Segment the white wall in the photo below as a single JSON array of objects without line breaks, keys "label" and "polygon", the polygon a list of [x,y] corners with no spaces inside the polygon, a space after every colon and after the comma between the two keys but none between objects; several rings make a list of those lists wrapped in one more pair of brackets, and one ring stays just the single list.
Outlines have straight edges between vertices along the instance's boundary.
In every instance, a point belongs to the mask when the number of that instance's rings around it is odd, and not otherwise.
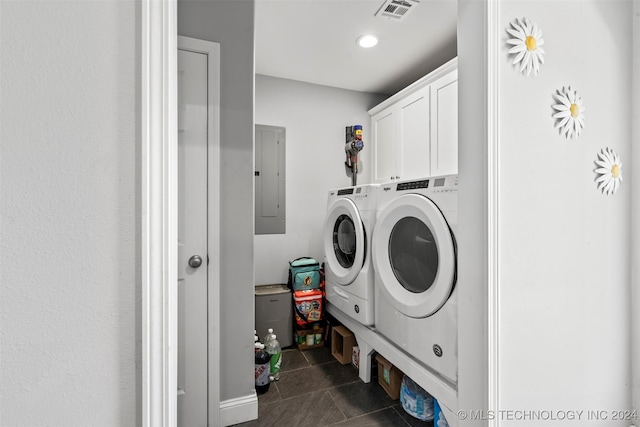
[{"label": "white wall", "polygon": [[[484,396],[488,400],[496,398],[497,409],[532,410],[615,410],[631,408],[631,332],[629,296],[631,292],[631,162],[632,1],[500,1],[489,5],[497,7],[498,22],[487,21],[486,32],[499,32],[497,93],[498,97],[496,140],[491,139],[491,116],[468,122],[472,129],[461,134],[461,206],[483,215],[486,227],[496,217],[498,239],[495,282],[491,281],[492,262],[481,259],[488,253],[469,254],[471,265],[485,264],[479,285],[487,285],[489,304],[492,290],[497,290],[496,309],[487,316],[498,318],[496,353],[498,364],[496,394]],[[528,17],[542,28],[547,54],[539,76],[526,78],[513,68],[507,56],[505,27],[516,17]],[[551,117],[554,91],[568,85],[578,90],[587,107],[585,131],[578,140],[560,137]],[[598,150],[611,146],[622,158],[625,181],[615,196],[604,196],[596,189],[594,169]],[[460,93],[476,74],[484,74],[484,87],[492,77],[482,56],[463,61],[465,42],[470,42],[471,16],[463,13],[460,59]],[[544,425],[629,425],[629,421],[587,420],[585,415],[580,421],[550,421]],[[460,117],[468,117],[487,105],[461,101]],[[491,179],[493,170],[497,171],[497,209],[492,217]],[[460,228],[477,227],[484,220],[473,220],[468,212],[461,216]],[[488,150],[497,145],[496,157],[476,146],[486,138]],[[478,51],[491,61],[490,50],[497,47],[483,45]],[[499,425],[521,425],[523,421],[502,419]],[[468,270],[461,250],[461,276]],[[483,192],[486,203],[468,191]],[[485,40],[481,28],[476,28],[474,36]],[[492,235],[483,236],[490,252]],[[480,136],[475,142],[473,132]]]},{"label": "white wall", "polygon": [[[137,14],[133,2],[1,1],[0,6],[1,73],[0,160],[1,360],[2,390],[0,408],[3,426],[87,426],[139,425],[140,363],[139,222],[138,162],[136,115]],[[541,24],[547,44],[547,60],[538,79],[521,79],[504,60],[500,90],[502,105],[517,101],[518,123],[506,110],[500,143],[502,237],[500,315],[503,334],[500,339],[500,403],[536,409],[571,407],[624,409],[629,403],[629,308],[620,295],[629,295],[629,215],[631,172],[625,165],[625,181],[617,196],[597,195],[590,171],[598,148],[609,145],[626,158],[631,157],[629,102],[630,14],[629,2],[501,2],[502,28],[515,16],[527,16]],[[253,388],[250,353],[252,321],[245,304],[253,299],[253,273],[244,268],[253,249],[251,162],[244,162],[252,154],[253,2],[203,2],[189,11],[180,5],[181,34],[218,41],[222,45],[223,163],[223,247],[227,248],[223,281],[222,399],[250,394]],[[461,130],[461,234],[480,238],[460,254],[462,274],[479,278],[475,289],[486,286],[483,246],[486,237],[481,229],[463,230],[482,221],[486,211],[486,162],[482,94],[483,64],[481,11],[466,4],[461,13],[465,19],[459,45],[460,93],[474,94],[459,104],[467,122]],[[550,130],[550,92],[562,84],[574,84],[587,101],[587,128],[579,141],[565,141]],[[327,172],[339,187],[350,182],[339,168],[341,149]],[[515,204],[526,192],[546,202],[525,212]],[[343,141],[343,127],[356,117],[340,115],[334,135],[321,142]],[[482,292],[461,294],[460,306],[483,304]],[[519,223],[538,228],[539,236],[520,234]],[[298,134],[317,133],[317,123],[311,119]],[[561,56],[570,52],[587,64],[582,67]],[[526,168],[523,153],[547,175]],[[529,177],[509,164],[513,162],[533,174]],[[547,254],[524,242],[538,242]],[[324,208],[326,194],[321,193],[317,202]],[[290,148],[293,125],[287,125]]]},{"label": "white wall", "polygon": [[[630,158],[632,22],[631,2],[573,1],[531,2],[503,2],[500,12],[502,28],[506,28],[511,19],[524,16],[536,21],[542,30],[547,54],[539,77],[527,79],[514,70],[505,58],[500,69],[500,265],[500,362],[500,407],[517,408],[526,403],[528,407],[544,409],[629,409],[630,347],[629,297],[630,287],[630,182],[625,182],[615,196],[603,196],[594,183],[594,163],[601,148],[609,147],[622,157],[624,166]],[[585,133],[577,140],[561,138],[553,125],[550,108],[553,91],[569,84],[582,96],[587,108]],[[589,425],[629,425],[609,420]]]},{"label": "white wall", "polygon": [[139,196],[139,153],[137,121],[138,61],[137,13],[134,1],[79,2],[75,1],[1,1],[0,5],[2,50],[1,67],[0,225],[1,295],[1,424],[6,427],[39,426],[130,426],[140,425],[140,343]]},{"label": "white wall", "polygon": [[[640,259],[640,222],[635,218],[640,218],[640,197],[632,197],[632,259],[632,288],[631,297],[632,377],[631,382],[633,407],[636,411],[640,411],[640,263],[634,261]],[[634,0],[633,21],[633,98],[632,158],[631,164],[635,167],[631,174],[631,187],[637,195],[637,188],[640,188],[640,175],[637,171],[637,167],[640,167],[640,0]]]},{"label": "white wall", "polygon": [[280,126],[286,127],[286,234],[255,235],[255,284],[287,283],[288,261],[301,256],[311,256],[322,262],[324,251],[322,240],[322,232],[329,189],[351,186],[351,179],[345,168],[345,126],[359,124],[363,126],[364,149],[360,153],[362,169],[357,178],[358,185],[371,182],[371,141],[369,109],[384,100],[385,96],[316,85],[261,75],[256,75],[255,115],[257,124]]},{"label": "white wall", "polygon": [[253,154],[254,134],[253,119],[254,73],[254,1],[187,1],[179,0],[178,5],[178,34],[220,43],[221,53],[221,134],[221,197],[220,215],[221,229],[221,301],[220,326],[221,334],[220,351],[220,379],[221,401],[231,401],[254,393],[253,362],[253,303],[254,299],[253,253]]}]

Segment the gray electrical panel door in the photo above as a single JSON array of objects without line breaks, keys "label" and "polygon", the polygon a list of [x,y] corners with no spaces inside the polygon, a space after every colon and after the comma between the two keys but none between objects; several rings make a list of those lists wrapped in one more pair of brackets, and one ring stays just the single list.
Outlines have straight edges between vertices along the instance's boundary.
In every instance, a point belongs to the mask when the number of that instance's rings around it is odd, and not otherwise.
[{"label": "gray electrical panel door", "polygon": [[285,228],[285,140],[285,128],[276,126],[256,125],[255,130],[255,234],[285,234]]}]

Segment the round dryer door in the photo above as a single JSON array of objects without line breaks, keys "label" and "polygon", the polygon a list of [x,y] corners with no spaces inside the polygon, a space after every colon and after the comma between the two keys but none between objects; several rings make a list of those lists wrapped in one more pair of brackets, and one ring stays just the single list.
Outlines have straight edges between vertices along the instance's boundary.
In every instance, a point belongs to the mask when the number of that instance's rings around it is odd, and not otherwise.
[{"label": "round dryer door", "polygon": [[324,243],[326,259],[326,268],[330,269],[338,285],[348,285],[357,277],[364,263],[365,249],[366,244],[364,227],[356,206],[350,199],[338,199],[329,207],[324,229]]},{"label": "round dryer door", "polygon": [[455,246],[449,226],[439,208],[427,197],[416,194],[406,194],[392,201],[381,213],[377,221],[372,244],[378,285],[385,298],[399,311],[407,316],[417,318],[430,316],[443,306],[452,292],[456,276],[456,261]]}]

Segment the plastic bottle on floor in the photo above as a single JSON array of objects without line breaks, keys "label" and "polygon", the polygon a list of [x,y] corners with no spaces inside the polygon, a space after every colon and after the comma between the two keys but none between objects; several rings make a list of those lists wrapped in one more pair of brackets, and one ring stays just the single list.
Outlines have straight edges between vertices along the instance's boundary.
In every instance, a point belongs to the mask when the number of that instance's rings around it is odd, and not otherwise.
[{"label": "plastic bottle on floor", "polygon": [[254,349],[254,353],[257,353],[258,349],[259,348],[255,347],[255,344],[259,343],[259,337],[256,330],[254,330]]},{"label": "plastic bottle on floor", "polygon": [[266,346],[266,350],[270,357],[270,379],[275,381],[279,380],[280,376],[280,369],[282,362],[282,350],[276,335],[274,333],[273,336],[268,342]]},{"label": "plastic bottle on floor", "polygon": [[266,348],[266,345],[267,347],[269,341],[275,337],[275,334],[273,329],[271,328],[269,328],[266,335],[265,336],[263,342]]},{"label": "plastic bottle on floor", "polygon": [[262,394],[268,391],[270,383],[270,358],[268,353],[264,349],[264,344],[256,343],[255,346],[256,350],[255,357],[255,389],[258,394]]},{"label": "plastic bottle on floor", "polygon": [[433,411],[434,407],[433,402],[433,397],[409,377],[404,375],[401,384],[400,401],[404,410],[410,415],[423,421],[429,421],[433,420]]}]

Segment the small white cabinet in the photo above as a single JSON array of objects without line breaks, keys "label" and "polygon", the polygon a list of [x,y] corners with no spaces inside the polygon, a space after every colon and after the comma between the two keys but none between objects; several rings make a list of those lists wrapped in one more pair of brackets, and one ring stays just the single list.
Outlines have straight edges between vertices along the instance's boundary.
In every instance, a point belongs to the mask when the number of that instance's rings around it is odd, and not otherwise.
[{"label": "small white cabinet", "polygon": [[397,179],[410,178],[424,176],[423,172],[429,163],[429,147],[428,143],[430,131],[429,115],[430,111],[430,86],[421,88],[398,102],[398,150],[399,158],[397,162]]},{"label": "small white cabinet", "polygon": [[431,86],[431,126],[430,149],[431,153],[430,172],[431,176],[454,174],[458,173],[458,100],[457,69],[435,81]]},{"label": "small white cabinet", "polygon": [[372,120],[373,178],[374,182],[383,182],[457,173],[457,59],[454,59],[391,97],[369,111]]},{"label": "small white cabinet", "polygon": [[412,93],[376,114],[372,116],[372,123],[374,170],[374,182],[385,182],[411,176],[424,176],[425,167],[429,169],[429,153],[430,125],[429,121],[430,101],[429,92],[430,88],[426,86]]},{"label": "small white cabinet", "polygon": [[383,111],[372,117],[372,133],[374,182],[381,182],[395,179],[396,171],[396,154],[397,156],[396,144],[392,142],[396,140],[397,126],[396,114],[393,110],[389,109]]}]

